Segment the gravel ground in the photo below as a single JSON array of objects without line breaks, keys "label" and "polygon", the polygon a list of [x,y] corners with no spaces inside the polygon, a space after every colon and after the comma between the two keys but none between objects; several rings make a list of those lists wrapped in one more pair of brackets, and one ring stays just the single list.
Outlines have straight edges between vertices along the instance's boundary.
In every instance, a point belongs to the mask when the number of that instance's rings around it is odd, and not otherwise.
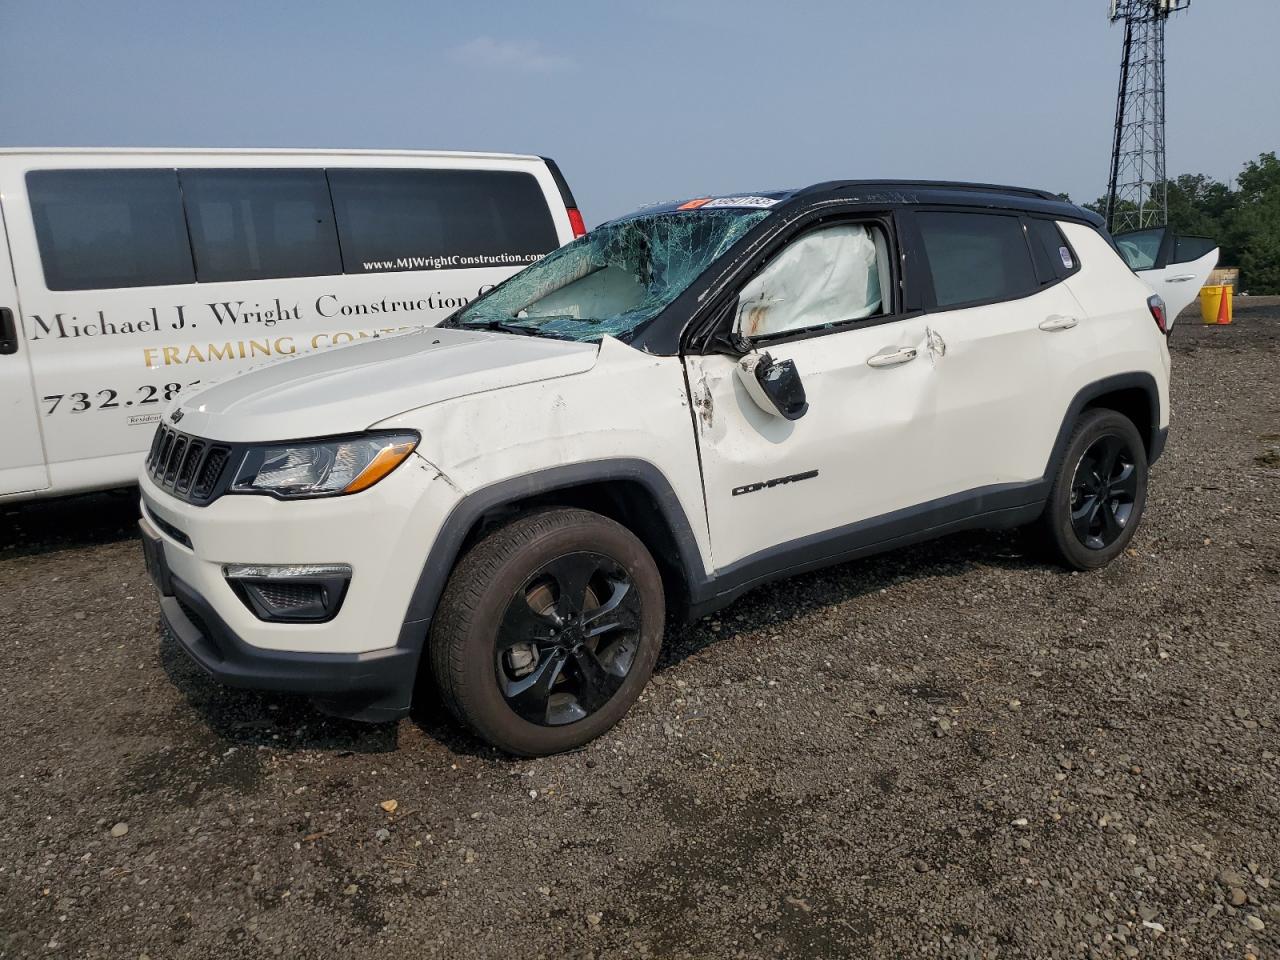
[{"label": "gravel ground", "polygon": [[615,732],[578,753],[539,761],[509,761],[457,733],[438,711],[379,728],[326,720],[300,701],[215,688],[162,635],[132,526],[135,505],[123,494],[0,509],[0,957],[661,957],[1276,957],[1280,944],[1280,299],[1241,299],[1235,326],[1209,329],[1184,316],[1175,336],[1175,419],[1169,451],[1155,469],[1147,516],[1129,554],[1099,574],[1072,575],[1024,557],[1013,534],[967,534],[765,588],[670,638],[655,683]]}]

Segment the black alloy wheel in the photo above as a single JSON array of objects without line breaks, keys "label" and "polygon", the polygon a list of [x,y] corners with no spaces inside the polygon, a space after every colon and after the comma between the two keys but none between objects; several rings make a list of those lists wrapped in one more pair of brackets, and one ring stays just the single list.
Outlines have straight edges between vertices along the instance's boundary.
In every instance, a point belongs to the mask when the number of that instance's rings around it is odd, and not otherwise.
[{"label": "black alloy wheel", "polygon": [[1079,541],[1090,550],[1102,550],[1114,543],[1123,533],[1132,515],[1138,491],[1138,472],[1133,453],[1125,439],[1110,433],[1100,437],[1087,449],[1075,468],[1071,489],[1071,525]]},{"label": "black alloy wheel", "polygon": [[454,565],[433,619],[429,641],[431,673],[441,700],[458,719],[488,743],[515,755],[541,756],[578,748],[613,727],[636,701],[652,673],[660,651],[666,615],[663,579],[651,554],[633,532],[612,519],[578,508],[545,506],[498,525],[474,543]]},{"label": "black alloy wheel", "polygon": [[541,566],[516,592],[507,605],[500,624],[495,647],[497,677],[502,694],[513,710],[531,723],[553,727],[582,720],[604,707],[622,686],[637,656],[641,600],[625,568],[600,553],[580,551],[562,555]]},{"label": "black alloy wheel", "polygon": [[1080,415],[1053,470],[1053,482],[1042,514],[1035,526],[1036,538],[1052,558],[1075,570],[1095,570],[1111,562],[1125,550],[1140,523],[1146,500],[1148,468],[1145,445],[1133,421],[1121,412],[1106,408],[1088,408]]}]

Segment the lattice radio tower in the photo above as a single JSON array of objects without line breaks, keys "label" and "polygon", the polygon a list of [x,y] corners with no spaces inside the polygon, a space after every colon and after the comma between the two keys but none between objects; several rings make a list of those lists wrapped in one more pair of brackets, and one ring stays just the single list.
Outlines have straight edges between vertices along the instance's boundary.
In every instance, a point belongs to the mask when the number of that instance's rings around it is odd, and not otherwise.
[{"label": "lattice radio tower", "polygon": [[1113,233],[1167,224],[1167,200],[1165,133],[1165,24],[1170,15],[1188,8],[1192,0],[1111,0],[1111,20],[1124,22],[1124,46],[1118,95],[1106,214],[1107,224]]}]

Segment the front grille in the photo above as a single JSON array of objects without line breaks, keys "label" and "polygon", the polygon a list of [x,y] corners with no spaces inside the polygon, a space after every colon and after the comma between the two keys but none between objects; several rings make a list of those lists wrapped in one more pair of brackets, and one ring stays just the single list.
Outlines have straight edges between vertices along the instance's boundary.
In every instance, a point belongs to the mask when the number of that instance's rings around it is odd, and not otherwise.
[{"label": "front grille", "polygon": [[196,481],[191,490],[192,499],[198,500],[207,498],[213,491],[228,460],[229,452],[228,448],[215,446],[210,450],[198,472]]},{"label": "front grille", "polygon": [[146,463],[146,470],[152,481],[178,498],[199,505],[207,504],[220,489],[229,459],[230,447],[187,436],[165,424],[161,424],[151,446]]}]

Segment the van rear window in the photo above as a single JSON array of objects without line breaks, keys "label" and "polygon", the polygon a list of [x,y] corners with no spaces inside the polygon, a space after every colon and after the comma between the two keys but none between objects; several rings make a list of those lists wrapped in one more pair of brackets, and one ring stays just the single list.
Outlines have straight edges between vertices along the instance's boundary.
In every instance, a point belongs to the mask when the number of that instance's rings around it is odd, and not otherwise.
[{"label": "van rear window", "polygon": [[68,170],[34,171],[27,173],[28,193],[47,286],[51,290],[73,290],[191,283],[195,280],[177,175],[173,169],[142,170]]},{"label": "van rear window", "polygon": [[560,244],[541,186],[531,174],[501,171],[383,169],[332,169],[328,171],[346,273],[524,265],[537,261]]}]

